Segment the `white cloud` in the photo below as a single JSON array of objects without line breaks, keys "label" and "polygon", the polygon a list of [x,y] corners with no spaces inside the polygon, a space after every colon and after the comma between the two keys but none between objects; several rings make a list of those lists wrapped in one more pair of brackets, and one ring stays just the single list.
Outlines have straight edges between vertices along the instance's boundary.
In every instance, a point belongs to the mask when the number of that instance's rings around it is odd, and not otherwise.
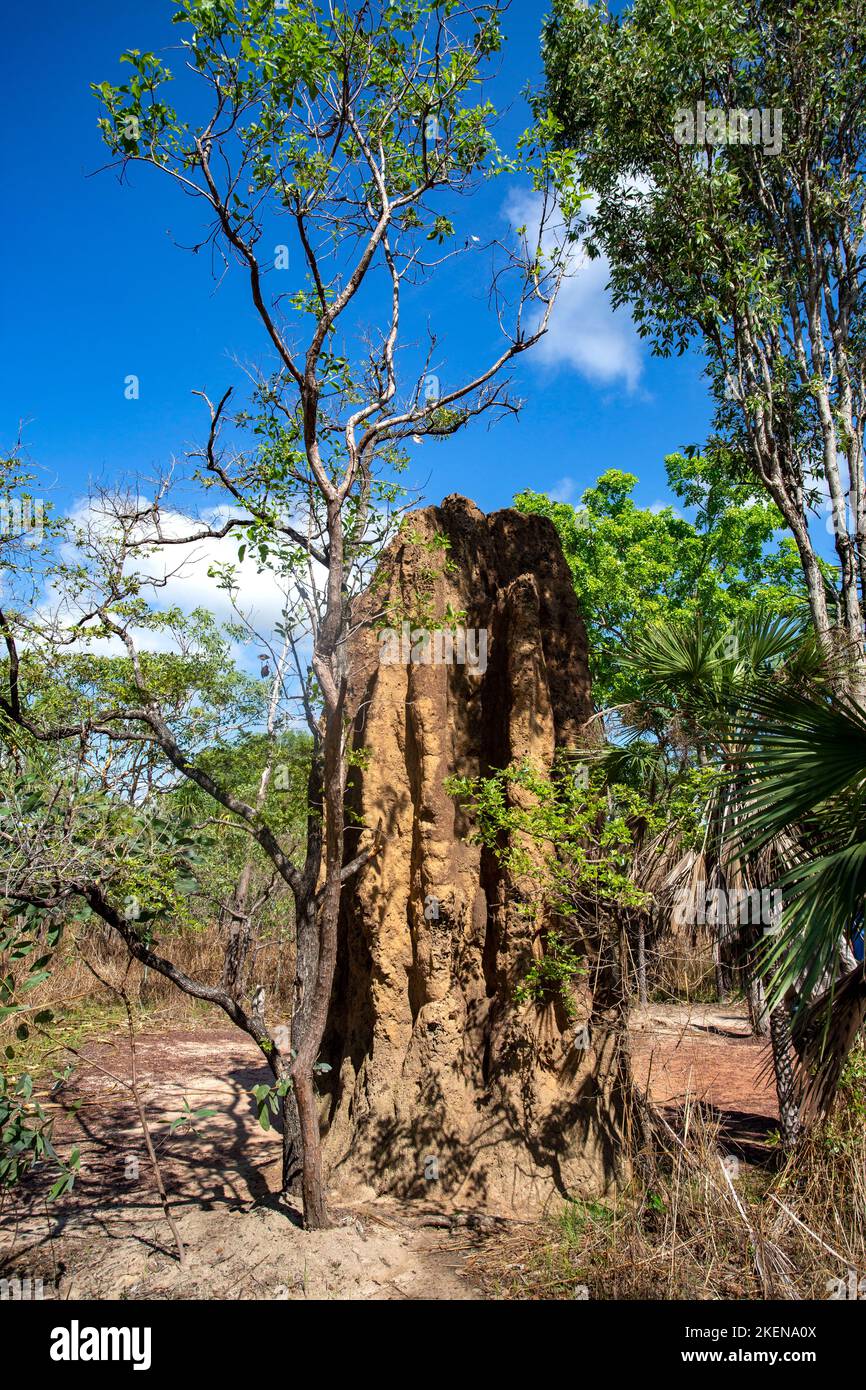
[{"label": "white cloud", "polygon": [[[143,577],[143,596],[154,609],[165,611],[176,607],[187,616],[197,609],[206,609],[218,623],[238,620],[227,589],[220,587],[218,577],[208,572],[217,565],[232,565],[235,569],[236,601],[245,618],[266,641],[279,642],[273,633],[286,605],[285,593],[273,571],[260,572],[249,553],[239,562],[237,549],[242,536],[236,531],[222,538],[205,537],[192,543],[156,545],[148,553],[140,552],[125,564],[123,572]],[[162,534],[176,538],[196,534],[209,527],[218,530],[233,513],[224,508],[214,508],[195,518],[168,509],[160,512]],[[86,591],[75,597],[54,587],[46,591],[42,608],[44,618],[50,615],[60,630],[68,629],[89,610],[91,594]],[[78,531],[108,545],[114,522],[102,506],[91,499],[81,499],[72,510],[69,519]],[[136,643],[141,649],[156,652],[174,650],[177,643],[169,629],[137,630]],[[122,655],[126,651],[119,639],[100,639],[87,642],[87,649],[95,655]],[[255,665],[254,653],[259,644],[251,637],[248,643],[235,646],[234,657],[245,665]],[[62,556],[68,565],[80,564],[85,556],[81,547],[70,540],[62,546]]]},{"label": "white cloud", "polygon": [[[573,369],[595,384],[608,385],[622,381],[630,391],[636,388],[642,370],[642,357],[639,339],[630,315],[622,310],[613,311],[606,286],[609,278],[609,263],[604,256],[591,261],[582,246],[577,244],[569,262],[569,272],[562,284],[552,314],[548,331],[531,353],[535,361],[551,368]],[[528,189],[511,195],[503,211],[513,227],[526,225],[530,231],[538,227],[541,211],[541,196]]]},{"label": "white cloud", "polygon": [[[239,533],[231,533],[220,539],[207,538],[190,544],[161,546],[135,564],[137,570],[164,585],[154,591],[154,603],[161,608],[178,607],[186,613],[204,607],[220,622],[236,616],[227,591],[219,587],[217,578],[208,573],[216,565],[234,565],[240,609],[258,629],[268,632],[279,619],[286,601],[272,571],[258,572],[256,562],[248,555],[238,562]],[[162,512],[161,519],[163,534],[174,537],[194,534],[204,526],[221,527],[232,513],[224,509],[213,509],[197,521],[177,512]]]},{"label": "white cloud", "polygon": [[571,502],[577,494],[578,485],[575,479],[569,476],[564,476],[553,487],[546,490],[546,494],[551,501],[567,503]]}]

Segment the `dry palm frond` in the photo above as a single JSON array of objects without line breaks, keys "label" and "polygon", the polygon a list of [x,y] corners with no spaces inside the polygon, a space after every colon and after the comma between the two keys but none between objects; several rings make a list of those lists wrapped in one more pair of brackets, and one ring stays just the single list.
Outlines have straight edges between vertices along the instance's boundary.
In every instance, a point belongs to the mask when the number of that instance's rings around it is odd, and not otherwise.
[{"label": "dry palm frond", "polygon": [[793,1040],[800,1064],[802,1093],[801,1109],[804,1118],[811,1119],[827,1115],[832,1108],[846,1060],[866,1020],[866,965],[860,963],[818,996],[794,1021]]}]

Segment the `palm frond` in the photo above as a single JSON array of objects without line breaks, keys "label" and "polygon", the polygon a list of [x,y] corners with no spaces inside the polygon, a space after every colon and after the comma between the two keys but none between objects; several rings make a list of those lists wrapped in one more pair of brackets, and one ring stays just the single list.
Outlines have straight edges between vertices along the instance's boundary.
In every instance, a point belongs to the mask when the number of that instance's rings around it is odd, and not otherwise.
[{"label": "palm frond", "polygon": [[833,702],[782,688],[772,688],[749,697],[739,735],[747,747],[742,762],[743,802],[741,824],[742,841],[747,851],[756,849],[784,829],[814,813],[838,794],[848,790],[859,803],[866,771],[866,713],[857,703],[837,698]]},{"label": "palm frond", "polygon": [[664,754],[659,744],[641,737],[634,737],[620,744],[609,744],[599,755],[598,762],[604,770],[608,782],[651,791],[668,781],[668,769]]},{"label": "palm frond", "polygon": [[672,623],[652,626],[634,640],[630,647],[622,652],[619,662],[625,670],[639,675],[651,685],[674,686],[685,681],[693,683],[711,680],[718,669],[719,653],[719,634],[707,630],[699,616],[689,625]]},{"label": "palm frond", "polygon": [[762,607],[754,610],[743,623],[740,632],[735,628],[732,633],[737,639],[737,647],[741,658],[754,672],[793,659],[804,645],[804,624],[802,618],[795,616],[782,616]]},{"label": "palm frond", "polygon": [[791,991],[807,1002],[827,978],[834,978],[838,964],[840,941],[866,896],[866,841],[865,837],[834,853],[813,858],[804,857],[779,880],[783,901],[783,910],[779,930],[768,939],[762,963],[771,975],[769,995],[771,1005],[775,1005]]}]

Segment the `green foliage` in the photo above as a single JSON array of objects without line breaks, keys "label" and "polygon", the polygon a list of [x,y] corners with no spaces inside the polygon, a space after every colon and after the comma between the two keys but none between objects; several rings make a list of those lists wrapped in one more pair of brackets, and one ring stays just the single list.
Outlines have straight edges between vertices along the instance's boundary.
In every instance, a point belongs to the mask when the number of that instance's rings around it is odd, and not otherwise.
[{"label": "green foliage", "polygon": [[[262,719],[265,706],[264,684],[238,671],[233,656],[233,642],[239,635],[236,628],[220,625],[209,610],[199,608],[186,615],[176,607],[160,610],[150,607],[141,596],[142,580],[130,575],[124,579],[125,600],[118,606],[133,613],[137,630],[172,644],[174,650],[167,652],[140,651],[139,661],[150,695],[157,701],[190,754],[223,740],[238,727]],[[58,646],[51,633],[34,630],[20,657],[19,686],[28,692],[30,717],[38,724],[81,724],[105,709],[136,707],[140,701],[129,657],[96,655],[86,649],[89,644],[112,636],[103,622],[93,622],[82,632],[78,650]],[[124,773],[127,786],[137,779],[158,785],[174,773],[153,741],[126,748],[124,760],[116,759],[116,781]],[[42,759],[37,773],[51,780],[74,769],[79,781],[84,776],[72,750],[59,743],[52,750],[37,749],[20,729],[15,731],[16,744],[27,748],[29,757]],[[62,557],[52,566],[50,582],[70,586],[70,602],[78,586],[92,585],[95,579],[86,559],[75,565]],[[8,659],[0,659],[0,676],[5,684],[9,677]]]},{"label": "green foliage", "polygon": [[574,948],[559,931],[552,929],[546,935],[544,941],[544,953],[540,959],[534,959],[514,992],[515,1001],[520,1004],[531,1002],[542,1005],[552,998],[559,998],[568,1018],[576,1017],[576,1010],[571,992],[571,988],[580,976],[588,973],[587,967],[583,964]]},{"label": "green foliage", "polygon": [[533,912],[543,902],[562,924],[546,932],[542,958],[529,960],[516,992],[517,1002],[541,1002],[558,997],[570,1017],[574,1013],[571,986],[585,970],[575,945],[575,929],[590,922],[594,926],[616,911],[645,910],[653,899],[635,880],[637,845],[677,823],[684,836],[696,827],[702,804],[693,784],[681,783],[677,800],[650,801],[638,787],[612,782],[603,769],[572,756],[560,756],[552,770],[546,771],[525,760],[485,777],[452,777],[445,784],[472,822],[468,840],[485,845],[506,867],[521,892],[526,912]]},{"label": "green foliage", "polygon": [[[92,786],[81,786],[71,779],[58,778],[54,783],[36,780],[34,767],[28,767],[26,776],[0,781],[0,826],[10,827],[6,847],[15,848],[22,861],[30,846],[26,891],[29,896],[48,901],[59,890],[74,889],[76,882],[98,882],[139,939],[150,941],[156,924],[190,925],[189,898],[198,888],[197,872],[206,838],[188,818],[165,817],[160,802],[129,804]],[[60,844],[64,846],[66,878],[58,885],[54,857]],[[92,910],[85,902],[69,910],[67,920],[88,921]],[[49,929],[49,941],[55,945],[60,928]],[[46,976],[42,970],[26,988],[32,988]]]},{"label": "green foliage", "polygon": [[[327,523],[316,471],[311,465],[308,409],[286,395],[301,383],[287,344],[307,323],[311,336],[307,369],[315,375],[315,456],[333,479],[339,477],[354,446],[364,449],[364,485],[356,477],[344,500],[345,539],[355,562],[375,557],[383,533],[367,502],[376,501],[388,523],[396,485],[372,464],[400,473],[406,464],[404,441],[418,434],[440,439],[452,434],[477,413],[497,405],[497,393],[486,389],[421,399],[421,363],[413,352],[414,392],[398,403],[393,349],[371,351],[367,308],[357,323],[351,302],[370,264],[402,275],[411,264],[422,278],[448,256],[458,235],[459,199],[483,180],[524,168],[539,186],[556,182],[563,207],[572,181],[567,165],[550,151],[550,135],[543,121],[520,141],[514,159],[500,151],[493,131],[499,118],[481,86],[501,45],[501,5],[376,2],[323,8],[307,0],[239,0],[236,4],[182,0],[174,15],[182,62],[171,67],[162,55],[130,49],[121,59],[129,70],[126,81],[94,83],[102,138],[118,161],[141,160],[172,178],[216,218],[214,236],[249,268],[257,300],[274,231],[298,257],[300,279],[269,308],[256,304],[283,365],[253,389],[254,409],[238,411],[232,423],[253,434],[255,449],[235,464],[231,503],[241,494],[253,519],[238,530],[240,552],[285,575],[298,569],[306,551],[282,524],[288,515],[311,512],[310,535],[325,535]],[[526,293],[540,301],[554,252],[545,268],[509,253],[509,273],[516,271]],[[224,480],[209,465],[196,474],[203,488],[220,487]],[[219,565],[227,589],[236,582],[235,566]],[[286,335],[278,325],[288,308],[296,319]],[[367,238],[372,262],[358,252]],[[353,349],[364,341],[361,365]]]},{"label": "green foliage", "polygon": [[691,452],[666,459],[670,487],[685,506],[698,507],[694,523],[677,514],[674,508],[639,508],[632,495],[637,481],[634,475],[610,469],[584,492],[578,508],[529,491],[517,495],[513,505],[522,512],[547,516],[555,525],[572,572],[588,631],[595,700],[602,709],[636,696],[633,670],[629,679],[618,661],[623,645],[631,645],[649,627],[673,622],[687,624],[701,617],[708,626],[719,628],[742,620],[764,607],[789,615],[802,611],[804,594],[796,551],[790,539],[773,542],[783,520],[773,504],[756,496],[754,482],[730,480],[720,459]]},{"label": "green foliage", "polygon": [[773,998],[779,997],[795,986],[804,1002],[824,975],[834,975],[840,942],[866,897],[866,715],[860,706],[839,697],[773,688],[753,694],[743,721],[743,738],[749,742],[743,774],[747,787],[742,839],[753,852],[785,833],[793,838],[790,867],[780,882],[785,904],[780,932],[770,941],[766,962],[773,975]]},{"label": "green foliage", "polygon": [[291,1078],[284,1078],[279,1081],[270,1085],[263,1083],[253,1086],[250,1092],[256,1103],[258,1123],[265,1130],[271,1130],[271,1116],[277,1114],[280,1108],[280,1102],[292,1087]]},{"label": "green foliage", "polygon": [[[354,182],[375,206],[378,195],[365,151],[368,140],[388,169],[392,201],[425,184],[457,186],[497,166],[498,153],[490,127],[495,111],[485,100],[473,101],[484,66],[500,47],[499,13],[495,5],[465,9],[458,25],[454,7],[416,3],[367,5],[361,15],[340,7],[327,11],[303,0],[289,0],[278,8],[269,0],[246,0],[238,4],[183,0],[174,16],[186,65],[221,95],[227,118],[248,154],[248,180],[233,189],[231,213],[244,237],[254,225],[260,195],[270,195],[278,211],[308,214],[317,203],[340,199],[334,180]],[[92,85],[105,111],[99,122],[107,146],[119,157],[146,158],[200,186],[202,128],[181,118],[169,99],[174,73],[159,55],[131,50],[122,58],[133,70],[126,83]],[[335,131],[330,153],[307,135],[302,120],[305,102],[321,108],[325,125],[328,89],[339,91],[346,82],[357,94],[356,105],[363,114],[363,130],[345,126]],[[450,239],[454,229],[446,211],[429,211],[412,198],[395,210],[398,229],[420,241]],[[447,14],[450,18],[448,48],[436,57],[433,43]],[[322,306],[319,288],[309,298],[309,310],[317,316]],[[351,221],[352,214],[344,204],[342,215]]]},{"label": "green foliage", "polygon": [[862,1148],[862,1137],[866,1127],[866,1048],[862,1041],[853,1048],[844,1065],[839,1086],[839,1103],[820,1136],[820,1140],[831,1155],[844,1156],[856,1160]]},{"label": "green foliage", "polygon": [[734,828],[744,808],[743,756],[748,744],[743,719],[753,700],[773,685],[789,691],[805,686],[819,689],[824,678],[823,656],[813,634],[803,626],[802,619],[781,617],[757,608],[725,628],[696,618],[647,628],[620,654],[619,663],[631,702],[622,741],[605,752],[608,775],[624,776],[651,797],[661,789],[657,807],[703,795],[703,849],[709,874],[739,853],[740,847]]},{"label": "green foliage", "polygon": [[[610,254],[614,299],[632,306],[639,327],[663,353],[682,349],[694,333],[702,333],[711,350],[735,311],[748,304],[756,324],[778,319],[787,303],[794,267],[781,258],[776,206],[787,206],[800,181],[815,177],[825,232],[863,207],[861,161],[866,135],[845,113],[859,102],[860,64],[851,57],[864,52],[863,16],[834,3],[817,8],[805,0],[791,5],[775,0],[723,0],[709,7],[704,0],[637,0],[619,17],[599,5],[585,7],[558,0],[545,30],[544,47],[549,99],[559,125],[561,143],[578,152],[584,183],[602,197],[589,234],[592,248]],[[674,135],[676,113],[702,100],[708,109],[779,108],[784,139],[781,152],[761,159],[751,142],[676,143]]]},{"label": "green foliage", "polygon": [[784,680],[788,686],[822,680],[824,659],[812,632],[804,627],[803,617],[781,617],[755,606],[745,616],[725,627],[705,620],[701,616],[646,628],[621,654],[618,662],[626,683],[626,691],[640,709],[642,727],[654,727],[661,735],[676,719],[680,735],[685,734],[697,754],[727,762],[740,736],[739,724],[745,703],[754,691],[764,688],[772,679]]},{"label": "green foliage", "polygon": [[[638,326],[665,353],[683,348],[699,322],[710,326],[729,318],[731,299],[748,296],[758,314],[772,311],[780,289],[773,257],[763,241],[757,219],[743,214],[754,206],[751,149],[720,144],[709,156],[706,145],[677,145],[674,140],[675,112],[702,99],[709,109],[784,105],[792,138],[794,92],[784,92],[771,54],[761,54],[762,12],[770,23],[779,18],[777,6],[723,0],[710,9],[703,0],[681,0],[674,9],[660,0],[638,0],[621,16],[611,16],[601,5],[584,8],[561,0],[546,27],[544,51],[550,101],[560,124],[561,140],[580,153],[585,184],[602,195],[602,205],[593,220],[592,249],[611,248],[614,302],[632,304]],[[765,162],[772,179],[772,161]]]},{"label": "green foliage", "polygon": [[[300,861],[304,850],[308,817],[320,814],[316,807],[308,808],[307,789],[312,753],[312,736],[301,731],[284,731],[270,739],[262,732],[244,732],[201,753],[199,765],[233,794],[249,804],[254,804],[265,767],[272,768],[260,816],[295,861]],[[216,817],[214,804],[208,794],[191,781],[185,781],[166,797],[167,804],[183,821],[200,825],[215,819],[219,822],[199,838],[196,878],[200,891],[188,904],[191,923],[203,931],[211,926],[214,902],[230,900],[247,859],[252,858],[256,883],[264,883],[272,876],[267,856],[235,819],[226,815]],[[261,911],[260,928],[265,935],[291,922],[291,908],[285,887],[278,881],[273,884]]]},{"label": "green foliage", "polygon": [[[7,962],[6,970],[0,981],[0,1019],[16,1013],[28,1012],[27,994],[48,978],[51,960],[62,934],[62,924],[50,919],[46,922],[44,913],[37,907],[28,905],[11,910],[0,927],[0,954]],[[43,1015],[37,1015],[39,1023],[48,1021]]]},{"label": "green foliage", "polygon": [[[80,882],[96,881],[139,939],[150,945],[158,934],[198,929],[213,919],[214,902],[227,899],[235,889],[246,856],[252,854],[257,870],[264,870],[264,854],[234,818],[216,815],[213,801],[193,780],[181,779],[154,741],[131,742],[123,751],[94,737],[92,759],[82,763],[77,746],[63,743],[41,744],[19,733],[15,759],[8,758],[0,771],[0,833],[26,873],[28,893],[50,895]],[[259,730],[266,714],[267,685],[236,670],[226,632],[203,610],[186,617],[173,610],[152,617],[168,622],[180,648],[172,653],[141,652],[140,663],[151,691],[193,762],[252,805],[267,761],[274,765],[261,817],[296,853],[306,832],[308,775],[312,740],[308,734],[278,733],[273,740]],[[86,721],[96,710],[138,704],[129,658],[50,651],[28,650],[21,660],[20,680],[35,691],[31,717],[45,723]],[[264,910],[269,923],[285,915],[285,894],[277,887]],[[92,909],[83,904],[68,909],[68,920],[88,921]],[[56,883],[57,854],[64,864],[63,883]]]},{"label": "green foliage", "polygon": [[197,1134],[197,1122],[210,1118],[218,1113],[215,1109],[205,1106],[199,1107],[194,1110],[190,1107],[188,1100],[184,1096],[183,1103],[183,1109],[180,1115],[173,1118],[169,1125],[170,1133],[181,1129],[186,1133]]},{"label": "green foliage", "polygon": [[[864,363],[862,258],[846,251],[861,242],[866,199],[866,127],[860,118],[866,26],[862,8],[803,0],[636,0],[617,15],[603,5],[556,0],[544,33],[546,93],[561,150],[594,198],[586,217],[587,254],[608,257],[613,304],[629,307],[639,330],[659,355],[680,354],[693,345],[702,352],[716,410],[712,448],[722,450],[730,477],[748,470],[799,530],[825,499],[819,484],[836,493],[833,522],[846,596],[853,600],[853,576],[844,569],[856,526],[845,521],[845,472],[862,489],[862,426],[858,386]],[[676,135],[682,112],[697,114],[697,103],[726,116],[724,135]],[[773,117],[779,139],[731,137],[729,121],[735,111]],[[848,627],[848,637],[862,644],[859,611]]]},{"label": "green foliage", "polygon": [[[5,1071],[0,1073],[0,1187],[12,1187],[19,1183],[25,1174],[42,1162],[59,1172],[47,1195],[50,1201],[72,1189],[80,1164],[80,1151],[74,1147],[67,1159],[62,1159],[55,1150],[52,1141],[53,1119],[47,1115],[41,1103],[33,1098],[33,1078],[26,1073],[13,1080]],[[6,1048],[7,1059],[11,1051]]]},{"label": "green foliage", "polygon": [[[79,1149],[73,1149],[67,1161],[61,1159],[52,1144],[53,1121],[34,1094],[34,1077],[27,1071],[15,1071],[16,1048],[9,1042],[4,1048],[4,1061],[0,1076],[0,1187],[16,1185],[27,1171],[41,1163],[47,1163],[59,1173],[50,1191],[49,1198],[53,1199],[72,1188],[80,1162]],[[15,1032],[18,1042],[28,1042],[30,1025],[23,1017],[29,1015],[33,1024],[41,1027],[51,1022],[51,1010],[32,1008],[27,995],[47,979],[52,958],[61,936],[62,926],[49,920],[46,925],[43,913],[33,906],[10,912],[0,928],[0,959],[6,962],[0,984],[0,1019],[18,1014],[22,1016]],[[60,1085],[69,1073],[55,1073],[55,1084]]]},{"label": "green foliage", "polygon": [[445,783],[449,794],[456,796],[474,824],[468,838],[489,848],[514,876],[532,879],[535,893],[542,895],[557,911],[572,912],[582,907],[593,912],[599,906],[645,906],[647,899],[635,886],[630,873],[633,845],[630,823],[637,817],[661,824],[656,810],[628,786],[608,787],[601,772],[588,770],[587,764],[562,758],[550,774],[525,760],[485,777],[452,777]]}]

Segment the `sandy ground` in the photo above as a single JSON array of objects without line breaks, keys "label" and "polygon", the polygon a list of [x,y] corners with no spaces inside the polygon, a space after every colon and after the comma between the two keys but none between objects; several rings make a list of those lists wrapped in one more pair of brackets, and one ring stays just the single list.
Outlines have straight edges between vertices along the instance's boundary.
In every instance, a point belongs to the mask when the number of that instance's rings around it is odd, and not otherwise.
[{"label": "sandy ground", "polygon": [[[8,1201],[0,1217],[0,1268],[44,1280],[45,1297],[75,1298],[472,1299],[479,1294],[460,1269],[475,1240],[473,1230],[491,1223],[422,1203],[402,1204],[372,1194],[330,1192],[329,1207],[337,1225],[320,1233],[302,1231],[297,1209],[277,1199],[280,1171],[280,1135],[260,1128],[250,1087],[270,1078],[255,1047],[233,1029],[139,1035],[136,1046],[139,1088],[187,1258],[183,1269],[158,1197],[134,1105],[124,1083],[130,1074],[128,1042],[86,1048],[91,1065],[82,1066],[62,1098],[66,1106],[80,1100],[78,1112],[60,1115],[56,1135],[61,1153],[78,1144],[83,1167],[72,1194],[46,1205],[43,1191],[31,1186],[23,1200]],[[193,1111],[205,1107],[217,1112],[190,1128],[170,1129],[171,1121],[183,1113],[185,1101]]]},{"label": "sandy ground", "polygon": [[[46,1298],[358,1299],[466,1300],[482,1296],[463,1266],[480,1242],[519,1224],[491,1213],[446,1210],[434,1201],[405,1203],[375,1196],[372,1190],[329,1193],[329,1206],[337,1225],[314,1234],[300,1229],[297,1211],[279,1201],[280,1137],[259,1127],[250,1087],[269,1078],[254,1046],[234,1029],[199,1029],[139,1035],[136,1048],[139,1086],[187,1259],[182,1267],[156,1191],[135,1108],[125,1084],[131,1074],[128,1041],[89,1045],[87,1059],[62,1094],[57,1133],[60,1151],[79,1145],[83,1169],[72,1194],[47,1205],[43,1186],[32,1184],[0,1211],[0,1273],[42,1278]],[[771,1081],[762,1079],[767,1046],[751,1037],[742,1011],[715,1007],[654,1006],[633,1016],[634,1077],[674,1119],[685,1104],[696,1101],[717,1121],[726,1144],[749,1158],[761,1149],[776,1118]],[[216,1114],[172,1131],[171,1121],[182,1114],[185,1105],[212,1108]]]}]

